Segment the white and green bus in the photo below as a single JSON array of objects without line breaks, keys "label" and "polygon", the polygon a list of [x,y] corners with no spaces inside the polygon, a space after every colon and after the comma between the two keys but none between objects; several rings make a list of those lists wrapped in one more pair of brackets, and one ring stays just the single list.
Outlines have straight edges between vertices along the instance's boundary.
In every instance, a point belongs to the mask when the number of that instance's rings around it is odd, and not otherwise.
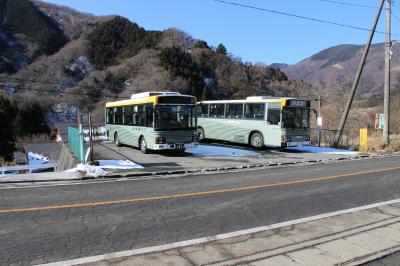
[{"label": "white and green bus", "polygon": [[200,140],[207,139],[211,139],[251,145],[256,148],[267,147],[287,147],[301,145],[310,145],[310,102],[306,100],[293,98],[283,98],[260,96],[255,96],[242,100],[226,100],[204,101],[198,103],[198,131]]},{"label": "white and green bus", "polygon": [[117,146],[121,146],[122,144],[140,148],[144,154],[151,150],[159,151],[164,150],[173,150],[179,152],[183,152],[187,148],[194,148],[198,146],[196,105],[196,101],[195,97],[174,92],[145,92],[132,95],[131,99],[107,103],[105,113],[106,128],[109,139],[114,141]]}]

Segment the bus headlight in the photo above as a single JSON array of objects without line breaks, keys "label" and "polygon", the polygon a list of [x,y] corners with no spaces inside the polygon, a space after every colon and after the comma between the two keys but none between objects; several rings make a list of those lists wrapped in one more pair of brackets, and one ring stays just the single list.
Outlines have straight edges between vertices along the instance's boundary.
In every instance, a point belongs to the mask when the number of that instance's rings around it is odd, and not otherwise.
[{"label": "bus headlight", "polygon": [[166,142],[166,138],[164,137],[156,137],[155,140],[155,144],[165,144]]},{"label": "bus headlight", "polygon": [[306,141],[310,141],[310,137],[306,137],[305,139]]},{"label": "bus headlight", "polygon": [[193,142],[198,142],[199,138],[199,137],[197,134],[193,136],[192,139]]}]

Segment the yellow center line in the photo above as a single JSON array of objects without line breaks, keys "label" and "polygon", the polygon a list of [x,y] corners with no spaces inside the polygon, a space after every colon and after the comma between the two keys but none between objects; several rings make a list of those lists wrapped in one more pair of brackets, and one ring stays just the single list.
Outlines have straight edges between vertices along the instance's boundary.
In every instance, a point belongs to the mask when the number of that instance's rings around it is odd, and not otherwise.
[{"label": "yellow center line", "polygon": [[325,180],[335,179],[343,177],[355,176],[364,174],[375,173],[394,170],[399,170],[400,167],[395,167],[391,168],[388,168],[357,172],[343,174],[330,176],[325,176],[314,178],[274,183],[233,188],[227,188],[215,190],[195,192],[176,194],[156,196],[139,198],[134,198],[119,200],[95,202],[79,203],[74,204],[56,205],[38,207],[34,207],[10,209],[0,209],[0,213],[6,213],[29,212],[59,209],[73,208],[92,207],[109,205],[144,202],[150,201],[174,199],[178,198],[200,196],[206,196],[223,193],[245,191],[253,190],[258,189],[275,187],[299,184],[310,183]]}]

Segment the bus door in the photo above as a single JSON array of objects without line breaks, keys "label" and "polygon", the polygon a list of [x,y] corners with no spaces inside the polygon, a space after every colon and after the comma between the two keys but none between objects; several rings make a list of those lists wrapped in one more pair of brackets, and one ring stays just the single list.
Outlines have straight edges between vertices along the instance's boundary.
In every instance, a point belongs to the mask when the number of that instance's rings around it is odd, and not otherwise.
[{"label": "bus door", "polygon": [[279,102],[274,102],[270,103],[267,103],[267,116],[266,118],[268,127],[267,125],[268,136],[265,141],[265,144],[276,145],[276,144],[281,142],[281,103]]}]

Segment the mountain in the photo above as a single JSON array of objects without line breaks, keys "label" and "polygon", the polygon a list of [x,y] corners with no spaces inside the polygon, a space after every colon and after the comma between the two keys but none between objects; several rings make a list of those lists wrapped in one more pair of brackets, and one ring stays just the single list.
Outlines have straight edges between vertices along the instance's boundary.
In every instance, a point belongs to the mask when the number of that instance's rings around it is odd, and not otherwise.
[{"label": "mountain", "polygon": [[283,69],[289,66],[289,64],[281,63],[273,63],[270,65],[268,66],[274,69]]},{"label": "mountain", "polygon": [[59,28],[63,30],[64,34],[71,40],[79,38],[81,34],[89,30],[94,27],[96,23],[106,21],[113,18],[115,16],[95,16],[91,14],[87,13],[80,12],[71,8],[64,6],[53,4],[36,0],[31,2],[41,11],[56,22]]},{"label": "mountain", "polygon": [[[348,91],[351,87],[364,49],[364,45],[343,44],[326,49],[296,64],[281,68],[289,79],[303,80],[322,90],[330,91],[334,91],[340,88]],[[382,92],[384,72],[384,44],[373,44],[370,49],[359,84],[359,92],[366,96]],[[393,49],[393,54],[391,62],[391,83],[394,88],[400,84],[399,73],[400,75],[400,47],[396,45]]]},{"label": "mountain", "polygon": [[63,46],[67,43],[67,38],[54,20],[49,17],[33,5],[33,3],[27,0],[0,0],[0,73],[6,72],[12,73],[25,66],[43,54],[48,55],[55,53]]},{"label": "mountain", "polygon": [[[20,24],[16,32],[14,26],[6,24],[2,27],[4,33],[18,41],[18,45],[1,47],[0,53],[7,54],[6,62],[13,62],[13,71],[1,71],[0,78],[6,91],[13,97],[24,99],[39,99],[42,104],[49,107],[51,120],[57,120],[58,113],[63,117],[74,117],[73,111],[78,107],[84,111],[89,111],[102,120],[104,102],[129,97],[133,93],[156,90],[169,90],[194,95],[199,99],[241,98],[251,95],[306,95],[312,90],[311,86],[301,81],[289,80],[282,71],[260,64],[245,63],[229,53],[221,43],[217,48],[208,45],[205,41],[196,39],[188,34],[177,29],[169,29],[162,31],[147,30],[123,17],[117,16],[107,16],[101,17],[79,12],[70,8],[39,1],[17,0],[0,0],[3,7],[18,3],[29,12],[24,16],[35,17],[45,34],[34,35],[31,25]],[[37,43],[42,43],[42,52],[29,57],[27,46],[19,39],[29,39],[33,47],[38,47]],[[17,66],[17,60],[12,61],[12,55],[20,50],[21,57],[26,56],[24,63]],[[21,15],[14,12],[5,12],[11,21],[17,21]],[[47,43],[49,39],[62,40],[62,42]],[[42,41],[38,41],[39,36],[46,36]],[[21,31],[25,38],[19,38]]]}]

